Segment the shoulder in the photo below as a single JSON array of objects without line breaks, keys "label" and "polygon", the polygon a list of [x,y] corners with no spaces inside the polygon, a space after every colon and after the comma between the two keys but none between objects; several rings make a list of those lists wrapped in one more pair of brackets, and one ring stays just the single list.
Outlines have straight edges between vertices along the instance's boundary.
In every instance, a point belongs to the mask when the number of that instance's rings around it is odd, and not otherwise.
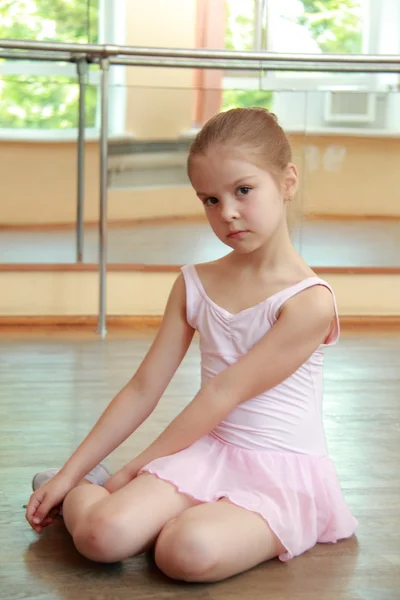
[{"label": "shoulder", "polygon": [[296,310],[302,309],[315,310],[319,313],[331,312],[334,308],[334,302],[332,290],[330,288],[323,280],[318,280],[308,287],[304,288],[287,300],[287,301],[281,310],[287,309]]},{"label": "shoulder", "polygon": [[281,308],[277,320],[282,322],[295,323],[303,328],[316,328],[323,331],[329,329],[336,315],[335,300],[331,290],[322,280],[307,288],[302,290],[286,301]]},{"label": "shoulder", "polygon": [[167,312],[171,307],[179,307],[184,310],[186,303],[186,289],[185,278],[183,272],[180,272],[176,277],[170,290],[166,308]]}]

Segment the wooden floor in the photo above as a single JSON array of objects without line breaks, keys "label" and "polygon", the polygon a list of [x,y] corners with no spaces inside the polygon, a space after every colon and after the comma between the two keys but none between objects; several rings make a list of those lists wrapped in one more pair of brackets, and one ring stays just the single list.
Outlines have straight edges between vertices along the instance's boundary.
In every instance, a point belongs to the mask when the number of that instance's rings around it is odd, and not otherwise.
[{"label": "wooden floor", "polygon": [[[314,267],[326,266],[353,267],[400,267],[400,220],[339,220],[300,220],[293,229],[293,243],[308,264]],[[224,255],[230,250],[216,238],[206,222],[166,222],[143,224],[139,226],[110,226],[108,237],[108,263],[176,264],[209,261]],[[74,230],[47,230],[20,231],[0,229],[0,263],[73,263],[76,259]],[[98,230],[92,227],[85,230],[84,263],[94,263],[98,262]]]},{"label": "wooden floor", "polygon": [[[337,347],[326,352],[325,421],[330,453],[335,462],[347,501],[360,523],[357,537],[334,545],[321,545],[285,564],[275,560],[242,575],[215,585],[176,584],[160,574],[147,556],[130,559],[119,565],[101,566],[81,558],[74,549],[60,521],[39,538],[25,523],[23,506],[30,494],[30,480],[34,473],[50,465],[60,465],[77,445],[105,406],[137,367],[151,341],[152,333],[135,334],[111,333],[105,341],[90,332],[31,332],[1,330],[0,338],[0,598],[6,600],[26,599],[37,600],[141,599],[258,600],[400,600],[400,480],[399,459],[400,435],[400,332],[346,332]],[[195,342],[157,409],[147,423],[110,457],[108,464],[114,471],[152,440],[195,394],[199,386],[198,347]]]}]

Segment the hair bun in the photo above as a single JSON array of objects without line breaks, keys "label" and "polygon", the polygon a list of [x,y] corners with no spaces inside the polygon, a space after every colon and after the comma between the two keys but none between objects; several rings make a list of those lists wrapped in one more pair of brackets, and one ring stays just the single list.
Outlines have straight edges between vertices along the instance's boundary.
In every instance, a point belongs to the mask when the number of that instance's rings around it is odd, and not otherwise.
[{"label": "hair bun", "polygon": [[190,148],[188,160],[189,165],[195,155],[205,153],[209,147],[213,145],[238,147],[243,146],[247,152],[259,155],[259,163],[278,172],[282,172],[292,160],[292,153],[288,139],[278,121],[278,117],[266,108],[260,106],[234,108],[216,114],[206,123],[197,135]]},{"label": "hair bun", "polygon": [[262,112],[266,115],[270,117],[277,123],[278,123],[278,118],[276,114],[271,112],[267,108],[258,106],[254,106],[250,108],[252,109],[250,110],[255,111]]}]

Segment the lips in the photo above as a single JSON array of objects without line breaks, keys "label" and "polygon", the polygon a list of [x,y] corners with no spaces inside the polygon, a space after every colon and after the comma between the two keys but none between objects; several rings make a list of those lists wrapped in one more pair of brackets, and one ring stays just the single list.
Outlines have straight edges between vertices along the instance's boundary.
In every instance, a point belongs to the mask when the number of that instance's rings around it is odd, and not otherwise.
[{"label": "lips", "polygon": [[234,230],[229,232],[228,237],[232,237],[237,235],[247,233],[247,230]]},{"label": "lips", "polygon": [[229,233],[227,237],[231,240],[237,240],[239,241],[243,239],[247,236],[248,231],[246,230],[237,230],[229,232]]}]

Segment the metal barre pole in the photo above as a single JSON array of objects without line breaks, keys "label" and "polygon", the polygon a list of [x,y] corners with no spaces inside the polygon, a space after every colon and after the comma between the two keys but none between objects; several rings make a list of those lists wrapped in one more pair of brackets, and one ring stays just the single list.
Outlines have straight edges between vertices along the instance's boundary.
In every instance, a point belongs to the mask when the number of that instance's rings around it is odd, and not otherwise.
[{"label": "metal barre pole", "polygon": [[17,50],[0,50],[0,58],[5,59],[28,60],[48,61],[61,62],[72,62],[73,54],[69,52],[59,52],[51,54],[47,52],[43,51],[29,51],[21,52]]},{"label": "metal barre pole", "polygon": [[398,55],[358,55],[336,54],[311,54],[277,53],[262,51],[246,51],[214,50],[192,49],[182,49],[118,46],[112,46],[112,56],[128,56],[160,58],[184,58],[202,59],[258,61],[297,62],[313,62],[324,63],[328,65],[333,62],[354,63],[376,63],[399,64],[400,58]]},{"label": "metal barre pole", "polygon": [[107,263],[107,190],[108,158],[108,128],[109,62],[108,58],[103,58],[100,63],[101,71],[101,117],[100,140],[100,184],[99,229],[99,306],[98,333],[100,333],[101,337],[105,337],[107,332],[106,325],[106,291]]},{"label": "metal barre pole", "polygon": [[398,63],[366,64],[355,64],[330,63],[328,68],[325,64],[313,63],[280,62],[258,61],[245,62],[235,61],[199,60],[183,59],[156,59],[125,56],[119,57],[110,57],[110,65],[118,65],[155,67],[176,68],[205,69],[251,71],[286,71],[307,72],[372,73],[400,73],[400,57]]},{"label": "metal barre pole", "polygon": [[84,184],[85,162],[85,96],[87,77],[87,65],[86,58],[82,57],[77,60],[77,68],[79,84],[79,100],[78,123],[77,158],[77,211],[76,234],[76,258],[78,263],[83,262],[84,230],[83,226],[84,216]]},{"label": "metal barre pole", "polygon": [[203,59],[220,60],[229,62],[234,60],[253,61],[288,62],[292,64],[305,63],[315,63],[327,66],[331,63],[349,64],[378,64],[395,65],[399,67],[400,59],[399,55],[363,55],[329,54],[295,54],[263,52],[240,52],[224,50],[182,49],[142,47],[93,44],[72,44],[48,42],[40,42],[25,40],[8,40],[0,39],[0,48],[9,49],[53,51],[62,52],[85,53],[89,57],[132,56],[137,57],[177,59],[192,59],[199,60]]},{"label": "metal barre pole", "polygon": [[9,39],[4,39],[0,38],[0,48],[9,49],[40,51],[48,51],[76,53],[80,54],[85,53],[97,55],[104,53],[104,49],[109,47],[108,46],[96,44],[61,43],[57,42],[47,42],[27,40]]},{"label": "metal barre pole", "polygon": [[[284,71],[307,72],[368,73],[400,73],[400,57],[391,57],[390,61],[382,57],[380,63],[371,60],[378,57],[362,57],[367,60],[358,61],[354,56],[350,61],[339,60],[335,62],[327,61],[321,58],[311,60],[311,54],[306,61],[298,61],[292,56],[290,60],[275,57],[258,59],[244,60],[236,57],[223,60],[211,58],[171,58],[167,56],[156,57],[136,56],[131,54],[110,56],[110,65],[144,66],[153,67],[203,69],[210,69],[240,71]],[[65,54],[51,55],[43,51],[41,53],[28,51],[23,53],[14,51],[0,51],[0,58],[23,60],[55,61],[70,62],[76,61],[76,57],[73,53]],[[87,61],[98,63],[100,58],[89,53],[84,53]]]}]

